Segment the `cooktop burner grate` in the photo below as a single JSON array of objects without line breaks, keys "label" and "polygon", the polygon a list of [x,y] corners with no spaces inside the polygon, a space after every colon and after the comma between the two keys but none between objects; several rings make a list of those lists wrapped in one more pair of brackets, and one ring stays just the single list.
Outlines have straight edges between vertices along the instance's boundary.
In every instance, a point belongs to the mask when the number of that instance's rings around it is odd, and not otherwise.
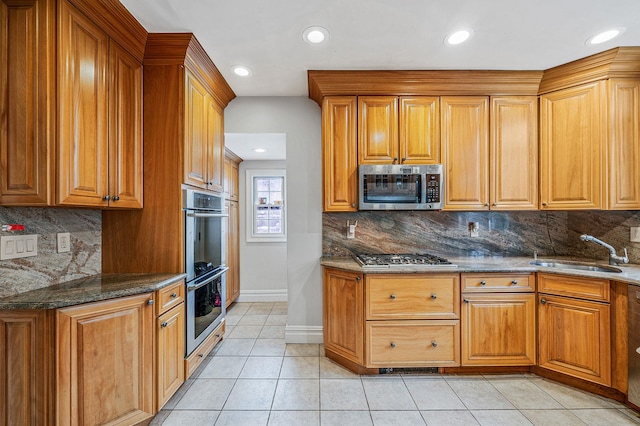
[{"label": "cooktop burner grate", "polygon": [[377,268],[382,269],[396,267],[423,267],[427,268],[444,267],[448,267],[452,268],[457,267],[446,259],[435,255],[426,254],[359,254],[354,256],[357,262],[365,269],[372,269]]}]

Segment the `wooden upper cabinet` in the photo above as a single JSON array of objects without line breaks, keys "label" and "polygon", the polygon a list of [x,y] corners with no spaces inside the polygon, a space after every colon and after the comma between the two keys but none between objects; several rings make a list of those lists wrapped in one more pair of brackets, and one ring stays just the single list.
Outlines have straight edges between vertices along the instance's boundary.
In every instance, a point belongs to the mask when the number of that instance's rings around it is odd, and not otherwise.
[{"label": "wooden upper cabinet", "polygon": [[399,140],[399,153],[400,163],[415,164],[437,164],[441,162],[440,145],[440,97],[400,97]]},{"label": "wooden upper cabinet", "polygon": [[239,164],[243,160],[230,150],[226,149],[225,151],[224,166],[224,193],[226,198],[233,201],[239,201]]},{"label": "wooden upper cabinet", "polygon": [[357,189],[358,183],[357,132],[356,126],[357,120],[357,99],[354,95],[344,97],[327,97],[323,100],[322,111],[323,189],[323,211],[357,211],[358,199]]},{"label": "wooden upper cabinet", "polygon": [[59,309],[56,313],[56,364],[57,403],[56,414],[58,425],[95,424],[136,424],[153,416],[154,412],[154,370],[154,306],[149,303],[152,295],[143,294]]},{"label": "wooden upper cabinet", "polygon": [[142,76],[143,69],[142,64],[113,41],[110,41],[110,80],[109,104],[110,108],[109,165],[109,207],[132,208],[142,208],[143,192],[143,129],[142,106],[143,99]]},{"label": "wooden upper cabinet", "polygon": [[540,101],[540,195],[541,209],[557,210],[582,209],[598,209],[602,207],[601,174],[602,149],[606,138],[604,122],[604,106],[602,100],[605,82],[601,81],[561,90],[542,95]]},{"label": "wooden upper cabinet", "polygon": [[0,1],[0,50],[0,92],[4,94],[0,99],[0,190],[0,206],[18,205],[45,206],[53,203],[53,168],[55,136],[55,4],[47,0],[32,1]]},{"label": "wooden upper cabinet", "polygon": [[224,132],[224,122],[222,109],[213,98],[209,97],[208,108],[208,118],[207,122],[208,128],[207,136],[208,140],[207,148],[208,148],[207,162],[208,180],[208,189],[222,192],[224,180],[224,159],[225,155]]},{"label": "wooden upper cabinet", "polygon": [[640,209],[640,80],[630,79],[613,79],[608,82],[609,96],[608,173],[608,186],[608,204],[607,208],[611,210],[627,210]]},{"label": "wooden upper cabinet", "polygon": [[59,132],[58,139],[58,203],[63,205],[106,206],[108,202],[102,198],[108,195],[108,86],[107,71],[109,60],[109,42],[107,34],[70,4],[64,0],[59,3],[60,7],[59,14],[58,97]]},{"label": "wooden upper cabinet", "polygon": [[358,101],[358,164],[394,164],[399,162],[398,143],[398,98],[394,96],[359,96]]},{"label": "wooden upper cabinet", "polygon": [[443,154],[443,162],[445,169],[445,210],[489,210],[488,161],[489,157],[488,130],[489,119],[488,114],[488,97],[481,96],[465,97],[441,97],[441,130]]},{"label": "wooden upper cabinet", "polygon": [[66,1],[61,1],[59,18],[58,95],[59,132],[58,137],[58,172],[57,203],[63,205],[98,207],[142,208],[142,64],[115,42],[99,27]]},{"label": "wooden upper cabinet", "polygon": [[491,98],[490,128],[490,194],[491,210],[538,210],[538,142],[537,97],[533,96],[521,97],[506,96]]}]

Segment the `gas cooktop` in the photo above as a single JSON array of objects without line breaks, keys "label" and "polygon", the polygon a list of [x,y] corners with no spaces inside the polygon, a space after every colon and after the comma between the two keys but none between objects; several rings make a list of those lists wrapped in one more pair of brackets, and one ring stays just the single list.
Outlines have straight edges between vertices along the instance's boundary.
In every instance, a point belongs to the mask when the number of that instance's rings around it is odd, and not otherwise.
[{"label": "gas cooktop", "polygon": [[423,268],[427,269],[444,267],[449,268],[457,268],[457,265],[453,264],[444,258],[429,254],[359,254],[354,256],[355,260],[361,265],[363,269],[387,269],[401,267]]}]

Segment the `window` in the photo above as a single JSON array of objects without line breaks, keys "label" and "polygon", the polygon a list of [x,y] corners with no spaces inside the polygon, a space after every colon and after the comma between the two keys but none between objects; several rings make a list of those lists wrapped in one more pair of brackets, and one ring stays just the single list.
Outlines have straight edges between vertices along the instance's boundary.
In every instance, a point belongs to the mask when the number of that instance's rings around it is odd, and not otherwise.
[{"label": "window", "polygon": [[286,241],[285,174],[285,170],[247,170],[247,194],[252,194],[246,198],[250,199],[251,214],[247,215],[248,223],[247,229],[252,231],[247,233],[247,241],[254,242],[263,242]]}]

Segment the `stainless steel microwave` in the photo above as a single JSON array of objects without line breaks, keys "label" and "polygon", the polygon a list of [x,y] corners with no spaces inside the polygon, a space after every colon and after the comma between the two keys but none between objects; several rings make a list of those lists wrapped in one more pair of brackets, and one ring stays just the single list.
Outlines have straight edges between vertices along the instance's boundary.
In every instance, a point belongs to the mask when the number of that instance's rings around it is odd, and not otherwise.
[{"label": "stainless steel microwave", "polygon": [[439,210],[443,208],[443,168],[442,164],[432,165],[359,165],[359,210]]}]

